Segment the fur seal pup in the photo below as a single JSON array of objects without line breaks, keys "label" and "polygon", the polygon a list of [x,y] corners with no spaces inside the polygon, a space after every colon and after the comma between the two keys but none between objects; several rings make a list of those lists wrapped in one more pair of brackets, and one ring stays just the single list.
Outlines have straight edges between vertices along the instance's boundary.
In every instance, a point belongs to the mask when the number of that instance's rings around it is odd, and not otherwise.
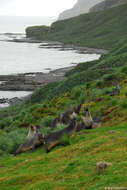
[{"label": "fur seal pup", "polygon": [[40,127],[38,126],[30,126],[29,129],[28,135],[26,140],[24,144],[20,145],[16,152],[15,153],[15,157],[18,153],[19,154],[23,152],[29,151],[30,150],[34,151],[35,148],[43,144],[44,142],[45,137],[44,136],[39,130]]},{"label": "fur seal pup", "polygon": [[61,122],[65,124],[69,124],[71,121],[72,120],[76,118],[80,111],[82,104],[78,105],[77,107],[73,107],[67,110],[66,112],[62,113],[61,118]]},{"label": "fur seal pup", "polygon": [[59,115],[61,116],[56,117],[53,121],[51,125],[51,128],[54,129],[59,123],[68,124],[74,119],[76,118],[80,111],[82,104],[78,105],[77,107],[73,107],[64,112]]},{"label": "fur seal pup", "polygon": [[91,115],[88,108],[87,106],[84,110],[83,116],[83,120],[82,125],[82,127],[84,123],[84,128],[87,129],[92,129],[93,125],[93,123],[94,123]]},{"label": "fur seal pup", "polygon": [[55,118],[51,124],[51,128],[52,130],[56,128],[55,127],[61,122],[60,120],[60,116],[59,116]]},{"label": "fur seal pup", "polygon": [[77,123],[75,119],[73,119],[69,125],[69,126],[59,131],[49,134],[45,139],[45,148],[47,153],[51,151],[50,150],[57,146],[57,145],[61,144],[61,139],[64,134],[66,134],[70,136],[71,135],[74,133],[75,133],[77,125]]}]

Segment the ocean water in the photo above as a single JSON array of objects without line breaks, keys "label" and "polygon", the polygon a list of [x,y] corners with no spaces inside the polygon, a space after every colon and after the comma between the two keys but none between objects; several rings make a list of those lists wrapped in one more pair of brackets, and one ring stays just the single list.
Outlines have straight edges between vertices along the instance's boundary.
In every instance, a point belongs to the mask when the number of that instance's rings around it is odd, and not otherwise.
[{"label": "ocean water", "polygon": [[17,97],[22,98],[23,97],[31,94],[31,92],[27,91],[29,92],[23,91],[0,91],[0,99],[5,98],[9,98],[10,99],[14,97]]},{"label": "ocean water", "polygon": [[47,17],[31,16],[33,17],[27,16],[28,17],[24,16],[0,16],[0,33],[25,33],[25,28],[29,26],[40,25],[48,25],[48,26],[53,22],[57,19],[51,17]]},{"label": "ocean water", "polygon": [[[1,40],[9,39],[13,37],[23,37],[24,33],[25,33],[25,29],[27,26],[36,25],[41,25],[45,24],[50,25],[54,20],[53,18],[35,17],[1,17],[0,15],[0,70],[0,75],[14,74],[18,73],[37,72],[48,72],[47,68],[50,68],[52,70],[70,66],[74,63],[76,63],[94,60],[99,58],[100,56],[101,55],[93,54],[79,54],[75,51],[69,50],[71,51],[60,51],[57,49],[45,49],[39,48],[40,44],[34,43],[23,43],[9,42],[3,41]],[[12,93],[14,92],[0,92],[0,94],[2,93],[2,97],[4,97],[9,98],[11,95],[11,98],[16,97],[14,96],[20,97],[20,93],[18,94]],[[19,33],[23,35],[15,34],[16,35],[5,34],[6,33]],[[27,95],[23,91],[21,94],[22,94]]]},{"label": "ocean water", "polygon": [[74,62],[75,63],[76,63],[98,59],[99,55],[93,54],[79,54],[72,50],[68,51],[60,51],[57,49],[48,49],[38,48],[40,44],[32,43],[22,43],[8,42],[0,41],[0,75],[13,74],[19,73],[36,72],[47,72],[47,68],[50,68],[51,70],[58,69],[64,67],[72,66]]},{"label": "ocean water", "polygon": [[[56,69],[63,67],[71,66],[73,64],[71,63],[76,63],[94,60],[99,58],[101,56],[94,54],[79,54],[75,51],[60,51],[57,49],[45,49],[39,48],[40,44],[34,43],[20,43],[12,42],[0,41],[0,75],[1,75],[30,72],[47,72],[47,68],[51,68],[51,70]],[[0,40],[10,39],[15,37],[16,38],[23,37],[23,35],[14,34],[16,35],[14,36],[15,35],[5,34],[6,33],[16,33],[25,34],[25,29],[27,26],[34,25],[43,25],[45,24],[50,25],[54,20],[53,18],[45,17],[16,17],[0,16]]]},{"label": "ocean water", "polygon": [[[33,92],[27,91],[0,91],[0,99],[1,99],[5,98],[6,100],[6,98],[11,99],[15,97],[21,98],[27,96],[31,94]],[[10,105],[7,103],[2,103],[4,104],[0,104],[0,108],[8,107]]]}]

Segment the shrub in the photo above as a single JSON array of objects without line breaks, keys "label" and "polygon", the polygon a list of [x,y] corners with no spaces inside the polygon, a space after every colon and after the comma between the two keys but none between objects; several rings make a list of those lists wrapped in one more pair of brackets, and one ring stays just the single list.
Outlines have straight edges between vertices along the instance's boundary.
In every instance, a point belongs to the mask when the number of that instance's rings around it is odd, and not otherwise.
[{"label": "shrub", "polygon": [[45,135],[49,135],[47,134],[51,133],[51,128],[49,127],[43,127],[39,130]]},{"label": "shrub", "polygon": [[96,88],[95,88],[91,90],[90,96],[92,99],[96,98],[96,97],[101,95],[101,90],[100,90]]},{"label": "shrub", "polygon": [[52,116],[48,116],[44,118],[40,123],[40,125],[44,127],[48,127],[52,125],[51,124],[53,121],[53,117]]},{"label": "shrub", "polygon": [[79,103],[83,104],[85,101],[87,97],[88,96],[84,93],[82,93],[78,99],[78,103],[81,104]]},{"label": "shrub", "polygon": [[123,68],[122,66],[121,73],[127,74],[127,66],[124,66]]},{"label": "shrub", "polygon": [[127,91],[125,94],[126,98],[127,96]]},{"label": "shrub", "polygon": [[67,127],[67,125],[63,124],[58,124],[54,130],[54,132],[59,131]]},{"label": "shrub", "polygon": [[104,79],[105,82],[110,81],[114,79],[116,79],[116,75],[114,74],[109,74],[105,75],[103,79]]},{"label": "shrub", "polygon": [[10,117],[9,117],[5,119],[4,118],[1,122],[0,120],[0,129],[2,129],[6,127],[9,127],[12,122],[12,118]]},{"label": "shrub", "polygon": [[6,133],[6,132],[1,136],[0,141],[0,149],[5,152],[8,153],[12,154],[13,153],[14,153],[19,146],[23,143],[24,143],[24,142],[26,138],[26,130],[24,129],[18,129],[14,131],[9,132],[11,133]]},{"label": "shrub", "polygon": [[117,99],[113,99],[110,103],[110,106],[116,106],[118,104],[118,100]]},{"label": "shrub", "polygon": [[102,95],[110,94],[113,90],[113,87],[106,87],[102,89]]},{"label": "shrub", "polygon": [[77,123],[78,122],[82,121],[82,116],[80,115],[79,114],[76,118]]},{"label": "shrub", "polygon": [[96,87],[102,87],[104,84],[105,83],[101,80],[97,80],[99,81],[96,81]]},{"label": "shrub", "polygon": [[91,85],[90,82],[87,82],[86,85],[86,89],[89,89]]},{"label": "shrub", "polygon": [[81,95],[82,91],[81,87],[76,87],[72,89],[72,96],[75,98],[77,98]]},{"label": "shrub", "polygon": [[4,155],[6,153],[4,151],[0,149],[0,157]]},{"label": "shrub", "polygon": [[34,119],[32,114],[27,112],[26,111],[23,121],[24,125],[29,125],[33,123],[34,123]]},{"label": "shrub", "polygon": [[120,106],[122,106],[120,107],[124,109],[127,108],[127,103],[125,102],[121,102]]},{"label": "shrub", "polygon": [[107,101],[111,100],[111,96],[110,95],[106,95],[105,98],[106,102]]},{"label": "shrub", "polygon": [[61,139],[61,141],[62,145],[66,146],[71,144],[70,137],[66,134],[64,134]]}]

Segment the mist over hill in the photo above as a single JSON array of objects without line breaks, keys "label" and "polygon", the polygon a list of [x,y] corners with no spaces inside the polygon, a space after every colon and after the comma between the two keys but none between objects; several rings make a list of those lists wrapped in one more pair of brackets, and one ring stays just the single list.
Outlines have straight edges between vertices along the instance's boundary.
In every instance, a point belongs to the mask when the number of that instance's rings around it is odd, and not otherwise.
[{"label": "mist over hill", "polygon": [[127,3],[127,0],[78,0],[77,2],[72,9],[65,10],[65,11],[60,14],[58,20],[62,20],[74,17],[79,15],[82,14],[86,13],[91,12],[101,11],[107,8],[110,8],[115,6],[119,6],[119,5]]},{"label": "mist over hill", "polygon": [[67,19],[72,17],[77,16],[84,13],[88,13],[90,8],[98,3],[102,2],[104,0],[78,0],[77,2],[72,9],[66,10],[60,14],[58,20],[62,20]]}]

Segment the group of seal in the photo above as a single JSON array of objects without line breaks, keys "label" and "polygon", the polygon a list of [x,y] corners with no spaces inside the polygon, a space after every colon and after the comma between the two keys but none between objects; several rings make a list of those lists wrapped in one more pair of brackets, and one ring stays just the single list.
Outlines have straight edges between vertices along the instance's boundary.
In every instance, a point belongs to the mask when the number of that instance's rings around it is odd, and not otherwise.
[{"label": "group of seal", "polygon": [[59,123],[68,124],[74,119],[75,119],[80,112],[82,104],[78,105],[77,107],[73,107],[62,113],[57,117],[54,119],[51,125],[52,130],[53,129],[57,128],[56,127]]},{"label": "group of seal", "polygon": [[44,145],[47,153],[52,149],[58,145],[61,144],[61,140],[64,134],[71,136],[73,134],[77,131],[79,131],[83,129],[92,129],[94,124],[94,121],[92,117],[88,108],[87,107],[85,108],[83,113],[82,122],[79,124],[77,123],[76,118],[80,112],[82,106],[81,104],[76,107],[71,108],[66,111],[59,116],[54,119],[50,126],[52,130],[60,123],[67,124],[68,126],[63,129],[56,132],[53,132],[46,136],[45,136],[39,131],[40,127],[38,126],[30,126],[29,128],[29,132],[25,143],[21,145],[18,149],[15,154],[16,155],[20,153],[25,152],[29,150],[34,150],[36,146],[37,147],[41,145]]},{"label": "group of seal", "polygon": [[[62,123],[68,125],[67,127],[63,129],[56,132],[53,132],[46,136],[41,133],[39,129],[40,129],[40,126],[30,126],[29,128],[29,132],[26,140],[24,144],[20,145],[20,146],[15,153],[16,156],[17,154],[31,150],[33,150],[37,147],[41,145],[45,145],[45,148],[47,153],[52,149],[58,145],[61,144],[61,140],[64,134],[66,134],[70,136],[76,132],[81,130],[84,129],[91,129],[97,127],[99,127],[101,123],[101,120],[97,118],[92,118],[92,117],[88,108],[89,107],[85,107],[84,110],[82,117],[82,121],[81,123],[77,123],[76,119],[80,112],[82,105],[83,104],[80,104],[76,107],[72,107],[70,108],[66,111],[62,113],[54,119],[50,126],[52,131],[57,127],[57,125]],[[111,93],[110,91],[110,96],[114,96],[118,94],[119,96],[120,92],[120,86],[118,83],[115,88]]]}]

